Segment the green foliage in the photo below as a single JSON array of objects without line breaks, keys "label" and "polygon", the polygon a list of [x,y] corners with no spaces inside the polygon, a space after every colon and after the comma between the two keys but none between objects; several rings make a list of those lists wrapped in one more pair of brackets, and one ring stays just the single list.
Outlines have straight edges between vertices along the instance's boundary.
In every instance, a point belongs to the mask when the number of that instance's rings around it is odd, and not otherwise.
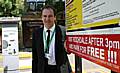
[{"label": "green foliage", "polygon": [[18,4],[17,4],[15,0],[0,0],[0,15],[1,17],[5,16],[3,17],[12,16],[21,16],[22,14],[23,9],[20,8]]},{"label": "green foliage", "polygon": [[57,19],[63,19],[64,17],[65,12],[64,14],[65,10],[65,2],[64,2],[60,0],[61,1],[56,2],[54,5],[55,9],[57,9]]},{"label": "green foliage", "polygon": [[65,3],[63,1],[59,1],[55,3],[54,6],[57,10],[57,12],[60,12],[65,10]]},{"label": "green foliage", "polygon": [[53,0],[46,0],[46,5],[53,5]]},{"label": "green foliage", "polygon": [[57,19],[63,19],[64,18],[65,10],[65,2],[61,0],[57,1],[57,2],[54,0],[46,0],[46,5],[53,5],[55,7],[57,16]]}]

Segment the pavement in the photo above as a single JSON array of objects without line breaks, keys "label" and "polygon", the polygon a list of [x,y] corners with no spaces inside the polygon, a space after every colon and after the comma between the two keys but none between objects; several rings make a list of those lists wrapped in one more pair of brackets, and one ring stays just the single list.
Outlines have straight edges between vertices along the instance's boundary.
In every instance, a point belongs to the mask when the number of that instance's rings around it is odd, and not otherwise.
[{"label": "pavement", "polygon": [[[32,52],[19,52],[19,69],[18,69],[20,73],[32,73]],[[68,56],[72,69],[74,73],[75,71],[75,63],[74,54],[71,54],[69,55]],[[3,73],[3,57],[1,53],[0,56],[0,73]]]},{"label": "pavement", "polygon": [[[18,68],[19,72],[20,73],[32,73],[32,53],[30,52],[19,52],[19,70]],[[0,56],[0,73],[3,73],[3,57],[1,53]]]},{"label": "pavement", "polygon": [[[32,73],[32,52],[19,52],[19,70],[18,68],[19,72],[20,73]],[[83,62],[82,66],[83,70],[82,68],[82,73],[111,73],[111,70],[108,69],[98,65],[92,62],[88,61],[84,59],[82,59],[82,64]],[[75,58],[74,54],[70,53],[72,54],[68,55],[69,61],[71,65],[73,73],[75,73]],[[3,58],[1,54],[0,55],[0,73],[3,73],[3,66],[2,68],[3,64],[3,60],[2,62]]]},{"label": "pavement", "polygon": [[71,53],[72,54],[67,55],[71,66],[72,68],[73,73],[75,72],[75,55]]},{"label": "pavement", "polygon": [[82,59],[82,73],[111,73],[111,70],[99,65],[85,59]]}]

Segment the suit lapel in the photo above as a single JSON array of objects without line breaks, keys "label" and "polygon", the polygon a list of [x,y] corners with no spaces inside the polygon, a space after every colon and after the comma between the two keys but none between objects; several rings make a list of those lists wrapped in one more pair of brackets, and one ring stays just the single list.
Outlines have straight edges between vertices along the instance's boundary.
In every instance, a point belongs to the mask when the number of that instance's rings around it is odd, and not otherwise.
[{"label": "suit lapel", "polygon": [[59,27],[59,26],[56,25],[55,30],[56,30],[55,39],[55,54],[57,55],[59,51],[58,51],[61,38],[60,35],[61,37],[61,32],[59,31],[61,31]]},{"label": "suit lapel", "polygon": [[44,44],[43,37],[43,26],[40,33],[41,40],[40,38],[41,43],[40,41],[42,48],[44,48]]},{"label": "suit lapel", "polygon": [[43,28],[44,27],[40,28],[37,35],[40,35],[36,38],[38,38],[37,42],[38,40],[38,52],[40,55],[41,53],[43,57],[44,53],[44,47],[43,34]]}]

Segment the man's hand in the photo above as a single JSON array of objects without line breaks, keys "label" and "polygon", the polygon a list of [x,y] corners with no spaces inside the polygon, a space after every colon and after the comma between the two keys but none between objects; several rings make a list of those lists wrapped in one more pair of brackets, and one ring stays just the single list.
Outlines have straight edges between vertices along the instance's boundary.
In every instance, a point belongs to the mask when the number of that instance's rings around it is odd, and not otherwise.
[{"label": "man's hand", "polygon": [[64,45],[65,51],[66,49],[67,54],[71,54],[71,53],[68,49],[66,43],[67,45],[67,41],[65,39]]}]

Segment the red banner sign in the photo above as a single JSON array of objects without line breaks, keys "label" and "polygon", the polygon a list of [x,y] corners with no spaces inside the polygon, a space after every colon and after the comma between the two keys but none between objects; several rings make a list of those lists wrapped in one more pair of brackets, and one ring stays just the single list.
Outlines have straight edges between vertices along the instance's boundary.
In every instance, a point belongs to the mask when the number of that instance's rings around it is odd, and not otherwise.
[{"label": "red banner sign", "polygon": [[68,51],[69,51],[81,57],[91,61],[98,64],[110,69],[116,72],[120,72],[120,34],[103,34],[101,35],[67,35],[67,41],[66,43]]}]

